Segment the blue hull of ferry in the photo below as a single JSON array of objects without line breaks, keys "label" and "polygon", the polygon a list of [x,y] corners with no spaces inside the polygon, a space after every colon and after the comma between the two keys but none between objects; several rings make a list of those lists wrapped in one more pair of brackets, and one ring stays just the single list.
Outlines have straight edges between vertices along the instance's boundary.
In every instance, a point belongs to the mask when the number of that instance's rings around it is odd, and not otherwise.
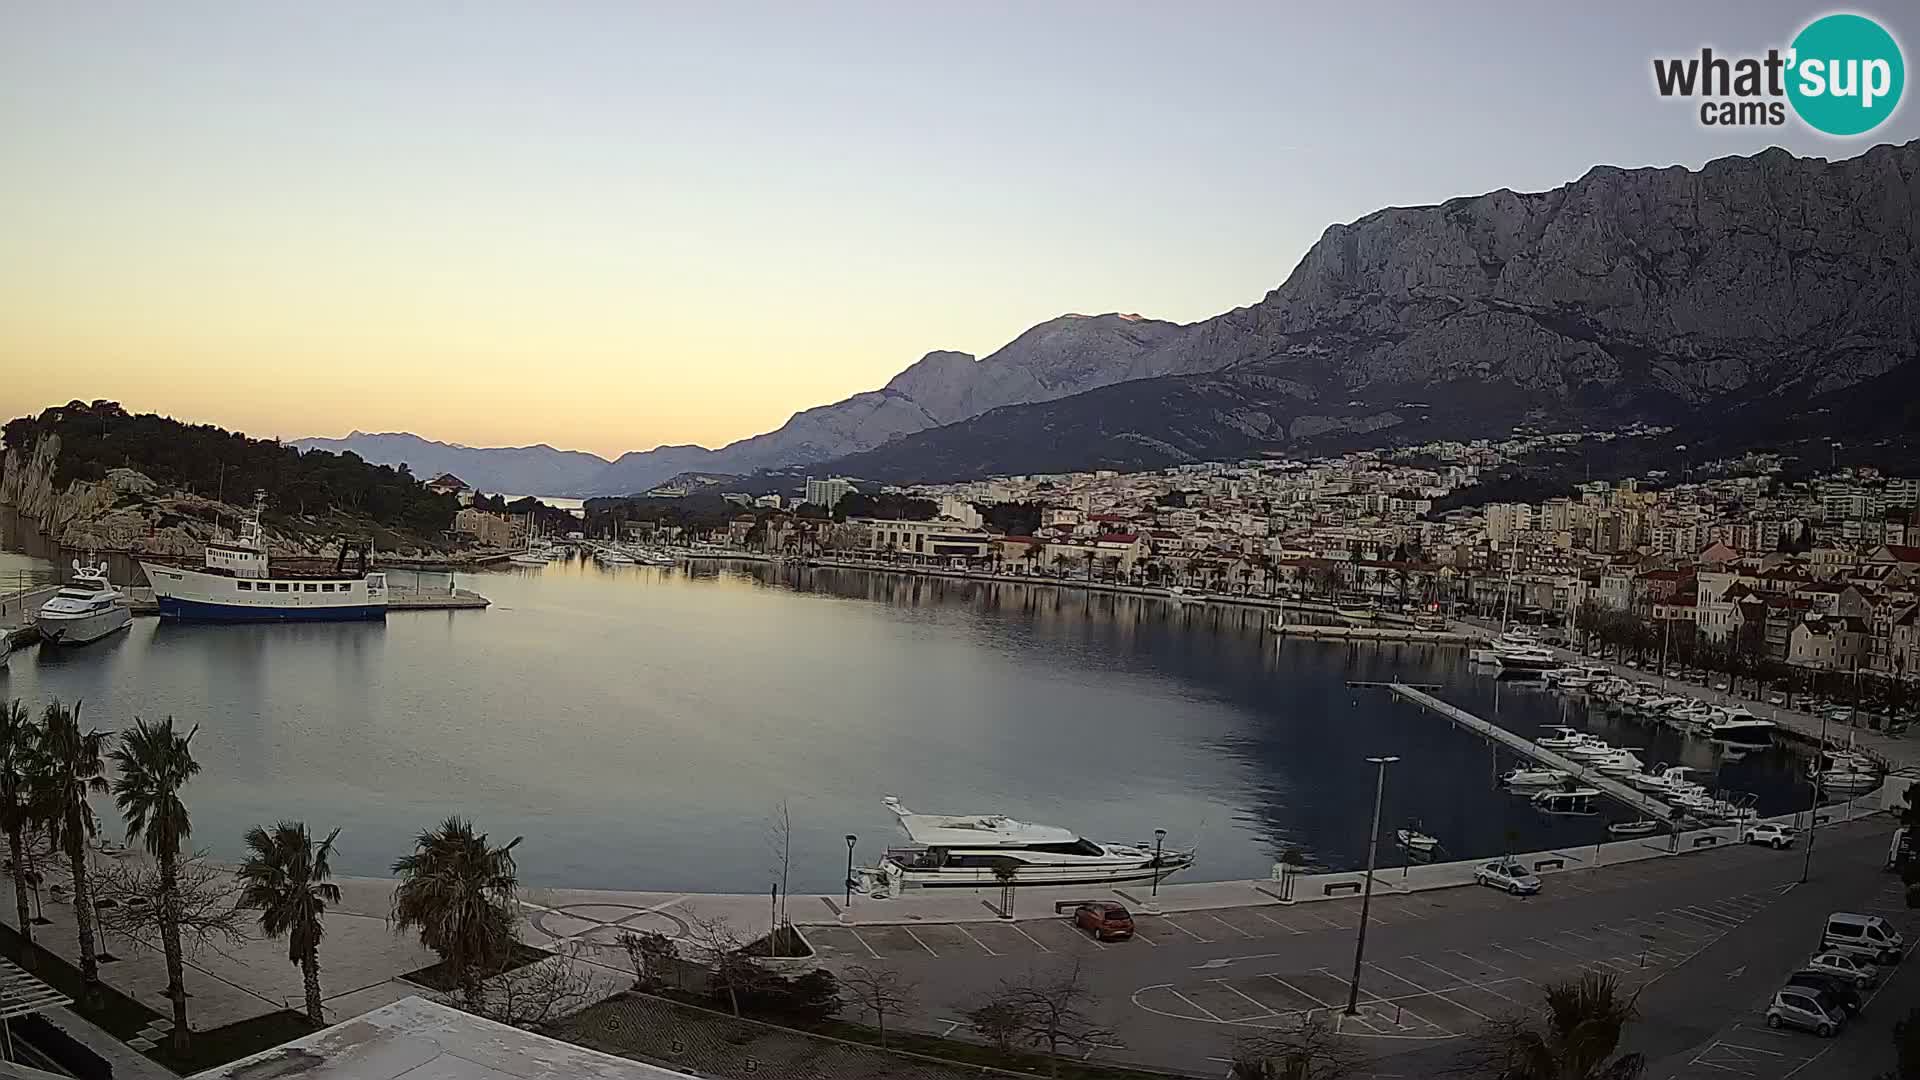
[{"label": "blue hull of ferry", "polygon": [[274,607],[227,605],[169,597],[159,597],[158,602],[160,617],[187,621],[212,622],[348,621],[384,619],[387,609],[385,605]]}]

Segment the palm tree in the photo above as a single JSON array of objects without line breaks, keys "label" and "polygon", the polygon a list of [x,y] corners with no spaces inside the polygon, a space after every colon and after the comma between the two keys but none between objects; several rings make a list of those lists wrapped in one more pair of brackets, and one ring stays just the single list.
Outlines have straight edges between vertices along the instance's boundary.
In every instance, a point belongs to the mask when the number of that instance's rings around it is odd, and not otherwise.
[{"label": "palm tree", "polygon": [[118,745],[110,754],[119,775],[113,784],[114,799],[124,818],[128,843],[143,840],[147,851],[156,857],[160,877],[159,924],[168,979],[168,996],[173,1004],[172,1046],[176,1052],[186,1053],[190,1042],[179,921],[178,860],[182,843],[191,836],[191,819],[178,793],[201,769],[191,753],[190,742],[198,725],[183,735],[175,731],[172,716],[157,724],[136,718],[133,729],[123,734]]},{"label": "palm tree", "polygon": [[97,730],[82,732],[80,725],[81,702],[77,700],[71,709],[55,699],[44,710],[34,768],[34,804],[43,814],[50,841],[67,853],[73,880],[73,903],[80,957],[83,1004],[97,1006],[101,987],[94,944],[92,896],[86,846],[95,830],[95,820],[88,802],[89,795],[109,791],[103,774],[102,752],[108,733]]},{"label": "palm tree", "polygon": [[22,965],[31,970],[36,965],[32,938],[33,928],[28,905],[28,870],[22,834],[31,817],[30,788],[33,758],[39,739],[39,730],[25,707],[17,698],[0,711],[0,827],[7,835],[18,915],[17,924],[26,947],[22,954]]},{"label": "palm tree", "polygon": [[499,848],[489,847],[487,834],[475,834],[470,822],[453,814],[436,829],[418,834],[415,852],[396,860],[391,868],[402,879],[394,893],[390,921],[397,931],[417,930],[421,943],[441,956],[460,982],[463,997],[470,1007],[479,1000],[481,972],[500,968],[509,957],[514,937],[514,893],[517,887],[517,870],[512,852],[520,837]]},{"label": "palm tree", "polygon": [[324,1024],[317,949],[325,932],[322,920],[327,905],[340,902],[340,889],[330,881],[330,858],[340,829],[336,828],[316,847],[304,823],[282,821],[272,833],[257,825],[244,836],[249,852],[237,875],[242,888],[240,904],[260,911],[259,924],[268,938],[288,937],[288,959],[303,971],[308,1017],[317,1024]]},{"label": "palm tree", "polygon": [[1640,1053],[1613,1056],[1627,1025],[1636,1016],[1635,995],[1622,995],[1616,975],[1589,971],[1578,979],[1547,985],[1543,1010],[1535,1017],[1511,1017],[1491,1023],[1469,1043],[1463,1063],[1479,1066],[1478,1073],[1506,1080],[1635,1080],[1644,1073],[1647,1061]]}]

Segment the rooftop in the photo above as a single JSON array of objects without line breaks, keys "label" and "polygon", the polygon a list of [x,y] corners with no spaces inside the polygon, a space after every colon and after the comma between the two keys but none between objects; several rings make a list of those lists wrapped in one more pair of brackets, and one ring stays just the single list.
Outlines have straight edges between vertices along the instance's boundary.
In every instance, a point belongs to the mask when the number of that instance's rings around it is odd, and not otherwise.
[{"label": "rooftop", "polygon": [[498,1023],[418,997],[410,997],[299,1039],[197,1075],[194,1080],[393,1080],[402,1076],[435,1080],[682,1080],[690,1075],[613,1056]]}]

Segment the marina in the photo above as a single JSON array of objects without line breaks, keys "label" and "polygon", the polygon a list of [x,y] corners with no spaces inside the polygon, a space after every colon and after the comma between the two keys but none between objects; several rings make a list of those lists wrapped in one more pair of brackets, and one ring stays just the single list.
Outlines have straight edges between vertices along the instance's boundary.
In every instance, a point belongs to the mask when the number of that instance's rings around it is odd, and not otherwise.
[{"label": "marina", "polygon": [[[1177,883],[1264,879],[1287,851],[1329,870],[1364,865],[1369,754],[1403,754],[1386,788],[1382,832],[1417,828],[1452,858],[1535,849],[1603,842],[1606,824],[1639,816],[1604,799],[1591,818],[1544,814],[1497,782],[1514,756],[1353,683],[1410,683],[1521,734],[1573,719],[1574,697],[1474,672],[1461,651],[1403,643],[1276,640],[1261,609],[1094,593],[1032,581],[977,582],[774,564],[602,565],[578,552],[546,565],[458,575],[458,584],[493,601],[486,614],[454,610],[359,622],[219,625],[136,618],[128,631],[83,648],[16,652],[0,693],[28,701],[85,699],[90,716],[194,716],[207,769],[195,793],[206,820],[273,821],[289,814],[344,827],[341,873],[379,873],[422,824],[456,804],[499,835],[527,835],[522,871],[531,883],[754,893],[768,884],[767,820],[783,798],[792,806],[793,888],[832,891],[843,881],[847,833],[858,836],[855,862],[873,866],[900,833],[880,798],[898,792],[914,806],[1068,825],[1093,841],[1137,844],[1166,829],[1166,848],[1198,852]],[[1714,786],[1756,792],[1768,813],[1805,806],[1806,768],[1778,749],[1726,760],[1711,744],[1670,733],[1622,739],[1598,712],[1586,724],[1617,743],[1648,746],[1647,759],[1683,762]],[[406,589],[445,604],[447,576],[390,571],[391,608]],[[208,831],[216,855],[230,855],[234,839]]]}]

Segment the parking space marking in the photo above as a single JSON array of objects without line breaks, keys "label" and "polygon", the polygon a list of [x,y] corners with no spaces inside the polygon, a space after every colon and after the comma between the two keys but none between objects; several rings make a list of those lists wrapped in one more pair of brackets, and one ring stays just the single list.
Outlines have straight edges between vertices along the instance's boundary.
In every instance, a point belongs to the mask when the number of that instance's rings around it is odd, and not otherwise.
[{"label": "parking space marking", "polygon": [[1030,942],[1037,948],[1046,953],[1051,953],[1053,950],[1049,948],[1020,928],[1017,923],[1010,922],[1005,924],[1011,929]]},{"label": "parking space marking", "polygon": [[1432,989],[1402,976],[1391,970],[1369,961],[1364,966],[1369,967],[1391,978],[1412,988],[1418,994],[1432,994],[1436,992]]},{"label": "parking space marking", "polygon": [[853,928],[848,927],[847,930],[853,937],[857,941],[864,947],[869,954],[871,958],[877,960],[881,958],[880,954],[874,950],[873,946]]},{"label": "parking space marking", "polygon": [[1491,962],[1472,955],[1460,950],[1450,950],[1451,953],[1496,973],[1505,973],[1503,968]]},{"label": "parking space marking", "polygon": [[940,954],[937,952],[909,928],[903,927],[907,935],[931,956],[938,958]]},{"label": "parking space marking", "polygon": [[1462,977],[1435,964],[1431,963],[1416,956],[1409,955],[1402,958],[1432,969],[1448,977],[1449,985],[1458,984],[1464,984],[1468,981]]},{"label": "parking space marking", "polygon": [[1199,914],[1225,928],[1249,940],[1254,939],[1255,935],[1212,914],[1203,912]]},{"label": "parking space marking", "polygon": [[1535,958],[1512,948],[1495,943],[1489,943],[1490,948],[1515,956],[1526,962],[1533,963]]},{"label": "parking space marking", "polygon": [[1196,1003],[1178,990],[1170,986],[1164,988],[1175,997],[1205,1016],[1209,1020],[1218,1023],[1226,1023],[1222,1019],[1210,1011]]},{"label": "parking space marking", "polygon": [[1233,986],[1226,979],[1216,979],[1212,981],[1228,991],[1245,1000],[1263,1011],[1264,1016],[1249,1019],[1265,1019],[1281,1015],[1266,1004],[1261,1002]]},{"label": "parking space marking", "polygon": [[1272,980],[1296,995],[1314,1002],[1320,1007],[1330,1009],[1334,1007],[1312,994],[1300,989],[1279,976],[1274,974],[1267,974],[1262,976]]},{"label": "parking space marking", "polygon": [[1293,927],[1258,910],[1251,912],[1259,918],[1275,926],[1297,935],[1307,932]]},{"label": "parking space marking", "polygon": [[1201,943],[1212,943],[1212,939],[1204,937],[1196,932],[1177,922],[1168,916],[1161,916],[1162,922],[1179,930]]},{"label": "parking space marking", "polygon": [[954,928],[958,930],[976,945],[989,955],[994,956],[1001,955],[983,942],[969,931],[968,931],[964,925],[955,923]]},{"label": "parking space marking", "polygon": [[1581,959],[1578,954],[1552,943],[1536,937],[1527,939],[1529,941],[1541,945],[1577,959]]}]

